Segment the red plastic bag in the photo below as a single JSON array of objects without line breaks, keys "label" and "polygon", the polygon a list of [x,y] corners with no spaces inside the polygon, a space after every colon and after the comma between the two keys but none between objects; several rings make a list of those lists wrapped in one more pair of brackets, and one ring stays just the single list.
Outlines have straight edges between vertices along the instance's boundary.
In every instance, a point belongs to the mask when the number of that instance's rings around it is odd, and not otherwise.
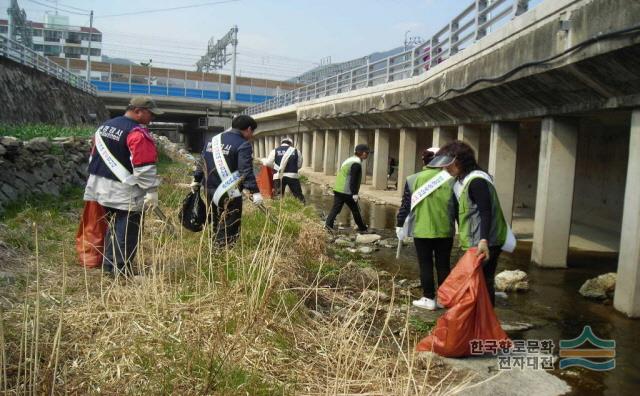
[{"label": "red plastic bag", "polygon": [[461,357],[471,355],[471,340],[496,340],[497,343],[510,342],[507,335],[501,327],[490,301],[482,269],[482,257],[476,257],[476,248],[470,248],[458,262],[442,285],[438,288],[438,302],[448,308],[447,312],[438,319],[435,326],[427,337],[423,338],[415,348],[419,351],[432,351],[442,356],[449,357]]},{"label": "red plastic bag", "polygon": [[80,265],[90,268],[96,268],[101,266],[102,262],[104,246],[104,239],[107,229],[107,225],[104,208],[97,201],[85,201],[84,209],[76,236],[76,248]]},{"label": "red plastic bag", "polygon": [[263,165],[260,170],[257,176],[257,182],[261,195],[266,198],[271,198],[273,195],[273,170],[268,167]]}]

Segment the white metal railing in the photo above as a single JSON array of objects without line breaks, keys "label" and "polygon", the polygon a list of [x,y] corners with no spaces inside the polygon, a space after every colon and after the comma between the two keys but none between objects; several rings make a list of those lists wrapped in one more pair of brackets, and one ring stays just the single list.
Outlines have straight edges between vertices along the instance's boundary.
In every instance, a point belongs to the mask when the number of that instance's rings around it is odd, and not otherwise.
[{"label": "white metal railing", "polygon": [[278,108],[323,97],[413,77],[422,74],[465,48],[470,44],[486,36],[490,30],[507,17],[513,18],[527,11],[531,0],[474,0],[471,4],[429,39],[421,44],[401,53],[367,64],[299,88],[246,109],[243,113],[251,115]]},{"label": "white metal railing", "polygon": [[59,65],[29,48],[3,35],[0,35],[0,56],[43,72],[73,86],[74,87],[93,95],[97,95],[95,87],[83,77],[80,77],[64,67]]}]

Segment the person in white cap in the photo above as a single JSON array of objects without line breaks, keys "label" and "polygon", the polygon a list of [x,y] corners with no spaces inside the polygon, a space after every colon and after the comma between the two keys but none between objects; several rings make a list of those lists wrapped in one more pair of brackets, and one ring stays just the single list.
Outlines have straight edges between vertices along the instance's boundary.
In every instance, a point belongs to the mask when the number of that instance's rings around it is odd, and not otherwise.
[{"label": "person in white cap", "polygon": [[294,197],[304,203],[305,200],[299,179],[299,170],[302,166],[303,160],[302,155],[298,149],[293,146],[292,140],[288,138],[281,139],[281,145],[272,150],[267,158],[262,160],[263,165],[274,169],[273,180],[274,186],[276,193],[284,197],[285,190],[287,185]]},{"label": "person in white cap", "polygon": [[445,171],[427,166],[439,150],[432,147],[423,151],[422,159],[425,166],[422,171],[407,177],[404,189],[401,206],[398,212],[396,232],[400,244],[406,236],[413,236],[418,259],[423,297],[412,302],[414,306],[430,310],[434,310],[440,306],[436,300],[436,289],[434,283],[434,260],[439,287],[450,273],[450,258],[455,230],[454,222],[457,209],[455,197],[453,191],[453,178]]}]

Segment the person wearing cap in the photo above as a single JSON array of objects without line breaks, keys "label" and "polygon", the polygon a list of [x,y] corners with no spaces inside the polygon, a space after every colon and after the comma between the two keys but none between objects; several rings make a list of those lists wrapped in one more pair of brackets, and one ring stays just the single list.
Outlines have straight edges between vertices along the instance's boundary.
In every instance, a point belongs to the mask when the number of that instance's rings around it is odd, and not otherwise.
[{"label": "person wearing cap", "polygon": [[232,128],[216,135],[207,143],[202,152],[201,159],[196,164],[191,185],[192,191],[198,192],[203,181],[206,189],[206,198],[209,206],[210,220],[216,231],[212,235],[216,244],[221,247],[228,247],[234,244],[240,234],[242,210],[242,190],[248,190],[255,205],[261,205],[263,200],[259,190],[253,168],[253,150],[250,142],[257,127],[256,121],[248,115],[238,115],[232,121]]},{"label": "person wearing cap", "polygon": [[477,247],[477,256],[484,256],[483,268],[484,276],[491,303],[495,306],[495,296],[494,279],[499,256],[502,250],[509,250],[506,243],[512,234],[505,220],[493,182],[493,178],[480,168],[476,160],[474,150],[467,144],[461,141],[453,141],[442,147],[434,159],[430,162],[428,166],[443,168],[456,179],[453,188],[458,201],[458,220],[459,242],[462,249],[466,250],[472,247]]},{"label": "person wearing cap", "polygon": [[142,209],[152,209],[158,205],[158,188],[160,180],[157,174],[157,152],[155,144],[146,126],[158,115],[163,114],[152,98],[143,96],[138,96],[131,99],[124,115],[108,120],[96,130],[88,169],[89,175],[84,195],[84,201],[96,201],[105,209],[109,224],[105,238],[103,263],[102,267],[105,272],[113,275],[130,273],[132,260],[136,254]]},{"label": "person wearing cap", "polygon": [[367,145],[359,144],[355,147],[354,156],[347,158],[341,165],[336,178],[334,189],[334,202],[324,226],[329,230],[333,230],[335,219],[345,203],[352,212],[353,217],[358,229],[362,233],[368,231],[368,227],[364,222],[357,203],[359,198],[358,194],[361,182],[362,170],[362,160],[367,159],[370,151]]},{"label": "person wearing cap", "polygon": [[299,179],[298,171],[302,166],[303,160],[302,155],[298,149],[294,147],[292,140],[288,138],[283,138],[279,146],[272,150],[267,158],[262,160],[263,165],[274,169],[273,180],[274,186],[276,193],[284,197],[285,190],[287,185],[294,197],[304,203],[305,200]]},{"label": "person wearing cap", "polygon": [[450,272],[450,258],[455,230],[454,224],[457,204],[453,191],[453,179],[447,172],[440,169],[427,166],[437,152],[438,148],[429,148],[422,151],[423,170],[406,178],[401,205],[397,215],[396,233],[400,244],[406,236],[414,237],[414,243],[417,253],[423,297],[412,302],[414,306],[430,310],[434,310],[441,306],[437,303],[434,282],[434,256],[437,276],[438,286],[442,285]]}]

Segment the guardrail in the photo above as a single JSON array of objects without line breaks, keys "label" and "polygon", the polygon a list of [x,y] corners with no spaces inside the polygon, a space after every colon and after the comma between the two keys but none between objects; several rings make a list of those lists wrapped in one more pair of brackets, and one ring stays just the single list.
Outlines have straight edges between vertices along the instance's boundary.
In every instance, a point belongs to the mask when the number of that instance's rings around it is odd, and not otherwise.
[{"label": "guardrail", "polygon": [[4,57],[11,60],[26,66],[36,69],[67,83],[76,88],[93,95],[97,95],[96,88],[84,78],[77,76],[67,69],[55,63],[31,49],[3,35],[0,35],[0,57]]},{"label": "guardrail", "polygon": [[467,45],[484,37],[509,15],[513,18],[527,11],[531,0],[475,0],[471,4],[429,39],[421,44],[401,53],[361,66],[314,83],[296,89],[252,107],[245,109],[244,113],[251,115],[278,108],[327,96],[409,78],[425,73],[432,67],[444,61],[453,55],[463,50]]}]

